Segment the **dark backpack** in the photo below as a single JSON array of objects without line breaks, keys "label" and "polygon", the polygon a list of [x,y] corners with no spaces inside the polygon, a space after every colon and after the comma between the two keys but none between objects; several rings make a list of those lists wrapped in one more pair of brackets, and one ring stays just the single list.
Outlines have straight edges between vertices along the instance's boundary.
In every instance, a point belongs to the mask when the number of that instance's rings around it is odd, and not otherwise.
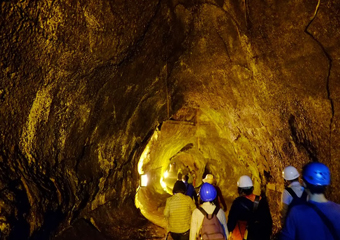
[{"label": "dark backpack", "polygon": [[217,212],[218,214],[219,209],[217,206],[212,214],[208,214],[202,207],[197,208],[201,211],[204,216],[204,217],[200,231],[197,239],[201,239],[206,240],[206,239],[217,240],[224,240],[226,239],[223,228],[217,217]]},{"label": "dark backpack", "polygon": [[292,202],[290,203],[288,207],[287,214],[287,216],[292,207],[297,205],[304,204],[307,202],[307,195],[306,191],[303,191],[303,195],[302,193],[301,197],[298,197],[294,191],[289,187],[284,188],[288,191],[288,192],[293,198]]},{"label": "dark backpack", "polygon": [[[247,236],[245,236],[244,235],[245,239],[252,240],[261,240],[270,239],[270,237],[272,229],[272,221],[269,210],[269,206],[264,207],[264,203],[265,199],[260,199],[260,196],[256,196],[255,199],[253,206],[253,209],[251,210],[251,214],[247,224],[247,228],[248,232]],[[261,205],[260,207],[260,201],[262,200]]]}]

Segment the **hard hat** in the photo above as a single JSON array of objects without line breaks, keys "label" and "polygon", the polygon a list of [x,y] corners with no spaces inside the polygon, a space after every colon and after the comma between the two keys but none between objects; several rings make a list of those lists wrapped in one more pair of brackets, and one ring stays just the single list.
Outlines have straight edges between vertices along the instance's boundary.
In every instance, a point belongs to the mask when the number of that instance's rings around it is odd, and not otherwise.
[{"label": "hard hat", "polygon": [[291,166],[287,166],[282,173],[283,178],[286,180],[293,180],[299,177],[300,175],[295,167]]},{"label": "hard hat", "polygon": [[213,184],[214,178],[215,177],[211,174],[207,174],[205,178],[202,180],[204,183],[208,183]]},{"label": "hard hat", "polygon": [[217,194],[217,192],[214,186],[209,183],[203,183],[200,190],[200,197],[204,202],[208,202],[212,201],[216,198]]},{"label": "hard hat", "polygon": [[303,170],[303,179],[307,182],[312,185],[321,186],[326,186],[330,184],[331,177],[330,174],[329,168],[325,165],[321,163],[317,162],[313,162],[306,165]]},{"label": "hard hat", "polygon": [[240,188],[249,188],[253,187],[253,183],[250,177],[246,175],[244,175],[240,177],[237,183],[237,186]]}]

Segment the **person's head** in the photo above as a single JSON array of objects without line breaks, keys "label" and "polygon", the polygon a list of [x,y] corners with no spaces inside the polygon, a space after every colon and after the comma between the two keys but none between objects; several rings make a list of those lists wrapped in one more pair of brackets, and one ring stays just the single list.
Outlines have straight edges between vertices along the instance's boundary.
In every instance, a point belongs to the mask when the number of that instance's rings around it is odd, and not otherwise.
[{"label": "person's head", "polygon": [[186,191],[186,187],[185,184],[181,181],[176,181],[176,183],[174,185],[173,190],[173,194],[179,193],[183,193],[183,195]]},{"label": "person's head", "polygon": [[212,184],[208,183],[203,183],[200,189],[199,196],[200,194],[200,199],[204,202],[212,202],[217,196],[217,192],[215,188]]},{"label": "person's head", "polygon": [[187,175],[183,175],[182,178],[183,183],[184,182],[188,182],[189,176]]},{"label": "person's head", "polygon": [[254,187],[253,188],[253,183],[250,177],[246,175],[244,175],[240,177],[237,183],[238,189],[239,196],[240,195],[248,195],[252,194]]},{"label": "person's head", "polygon": [[312,162],[307,164],[303,167],[302,176],[304,182],[306,187],[311,194],[319,194],[324,193],[326,188],[330,183],[331,178],[329,169],[325,164],[317,162]]},{"label": "person's head", "polygon": [[214,182],[214,176],[211,174],[207,174],[203,180],[201,180],[205,183],[213,184]]},{"label": "person's head", "polygon": [[285,180],[289,183],[291,182],[298,181],[300,175],[296,168],[292,166],[288,166],[283,170],[282,175],[284,179]]}]

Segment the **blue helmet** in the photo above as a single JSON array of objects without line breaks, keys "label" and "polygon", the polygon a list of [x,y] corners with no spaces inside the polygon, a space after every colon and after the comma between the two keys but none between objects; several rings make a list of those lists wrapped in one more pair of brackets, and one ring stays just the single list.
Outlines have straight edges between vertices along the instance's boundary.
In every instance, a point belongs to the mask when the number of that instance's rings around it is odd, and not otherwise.
[{"label": "blue helmet", "polygon": [[204,202],[208,202],[212,201],[216,198],[217,194],[217,192],[214,186],[208,183],[204,183],[201,187],[200,192],[200,197]]},{"label": "blue helmet", "polygon": [[330,184],[331,176],[330,177],[330,172],[328,167],[322,163],[316,162],[311,162],[306,165],[303,170],[303,179],[308,183],[312,185],[321,186],[326,186]]}]

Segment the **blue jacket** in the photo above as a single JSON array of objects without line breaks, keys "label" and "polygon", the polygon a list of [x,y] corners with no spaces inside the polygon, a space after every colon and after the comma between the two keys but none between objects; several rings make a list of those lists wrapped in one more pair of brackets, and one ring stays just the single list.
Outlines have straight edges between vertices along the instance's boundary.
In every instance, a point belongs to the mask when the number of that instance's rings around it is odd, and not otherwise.
[{"label": "blue jacket", "polygon": [[186,182],[184,182],[186,186],[187,191],[186,192],[185,194],[196,200],[197,198],[197,194],[192,184],[190,184]]},{"label": "blue jacket", "polygon": [[[304,240],[306,239],[311,240],[334,240],[331,233],[327,227],[319,216],[314,209],[307,205],[303,204],[294,206],[290,211],[287,217],[285,225],[281,233],[280,240]],[[336,231],[340,240],[340,205],[330,201],[321,203],[311,201],[309,202],[313,204],[319,208],[329,219],[333,224]]]}]

